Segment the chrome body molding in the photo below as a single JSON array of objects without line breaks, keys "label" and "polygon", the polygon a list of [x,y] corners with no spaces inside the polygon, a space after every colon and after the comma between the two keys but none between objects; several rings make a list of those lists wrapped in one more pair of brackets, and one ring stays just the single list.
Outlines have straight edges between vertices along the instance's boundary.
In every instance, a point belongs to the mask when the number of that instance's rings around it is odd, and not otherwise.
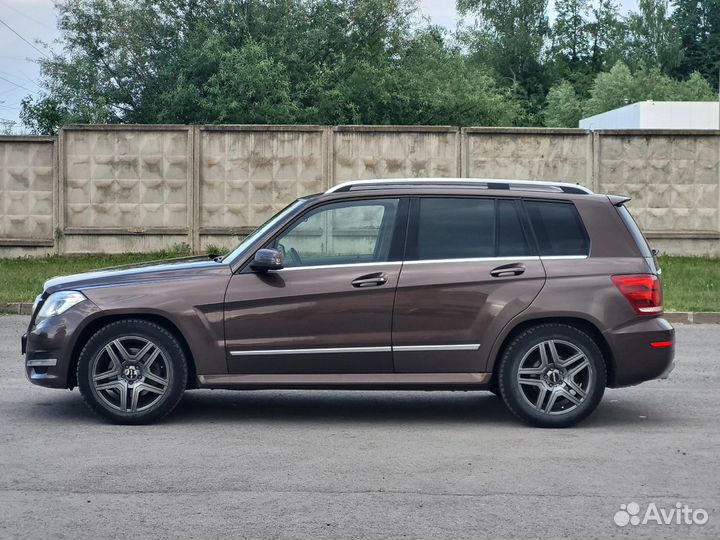
[{"label": "chrome body molding", "polygon": [[386,346],[354,347],[310,348],[286,349],[235,350],[230,351],[230,355],[235,356],[280,355],[319,354],[373,353],[384,352],[407,352],[430,351],[472,351],[480,349],[480,344],[477,343],[473,344],[460,344],[426,345]]},{"label": "chrome body molding", "polygon": [[291,349],[273,349],[251,350],[240,350],[230,351],[231,356],[264,355],[281,355],[304,354],[327,354],[350,353],[365,353],[392,352],[391,346],[375,346],[373,347],[350,347],[328,348],[313,348]]},{"label": "chrome body molding", "polygon": [[392,349],[395,352],[407,352],[430,351],[471,351],[480,349],[480,344],[461,344],[439,345],[419,345],[397,346],[393,346]]}]

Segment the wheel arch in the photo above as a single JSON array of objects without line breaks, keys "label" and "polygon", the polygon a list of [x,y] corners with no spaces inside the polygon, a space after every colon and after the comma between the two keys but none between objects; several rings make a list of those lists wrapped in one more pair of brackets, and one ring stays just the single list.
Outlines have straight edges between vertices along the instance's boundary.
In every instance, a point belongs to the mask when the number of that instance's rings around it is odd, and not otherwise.
[{"label": "wheel arch", "polygon": [[77,365],[82,349],[89,339],[99,330],[110,323],[122,320],[143,320],[157,324],[172,334],[178,341],[188,361],[188,380],[187,385],[188,389],[197,387],[197,373],[194,356],[187,340],[177,326],[169,318],[157,313],[118,313],[102,315],[91,320],[81,329],[72,346],[67,376],[67,387],[71,389],[77,386]]},{"label": "wheel arch", "polygon": [[502,335],[495,342],[489,360],[488,371],[492,372],[491,384],[495,384],[500,359],[505,349],[515,337],[530,327],[550,323],[565,324],[576,328],[588,334],[599,347],[606,365],[607,375],[607,384],[610,388],[615,385],[615,357],[609,344],[596,324],[585,318],[571,315],[543,316],[523,319],[518,321],[514,324],[510,323],[504,330]]}]

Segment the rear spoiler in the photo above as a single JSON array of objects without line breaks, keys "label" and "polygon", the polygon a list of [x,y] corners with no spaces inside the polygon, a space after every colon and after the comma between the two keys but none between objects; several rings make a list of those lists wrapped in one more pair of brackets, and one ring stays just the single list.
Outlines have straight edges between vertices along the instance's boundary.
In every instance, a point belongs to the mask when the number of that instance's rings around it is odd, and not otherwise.
[{"label": "rear spoiler", "polygon": [[626,196],[614,195],[607,195],[607,196],[610,201],[614,206],[619,207],[623,205],[627,202],[631,200],[631,198]]}]

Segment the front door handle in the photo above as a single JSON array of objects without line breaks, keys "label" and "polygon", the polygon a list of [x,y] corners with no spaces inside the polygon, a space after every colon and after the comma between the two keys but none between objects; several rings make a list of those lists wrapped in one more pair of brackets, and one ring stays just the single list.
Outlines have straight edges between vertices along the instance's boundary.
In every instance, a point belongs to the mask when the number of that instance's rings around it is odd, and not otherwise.
[{"label": "front door handle", "polygon": [[520,263],[511,263],[513,264],[508,264],[497,267],[490,271],[490,275],[493,277],[504,277],[517,276],[523,274],[525,271],[525,266]]},{"label": "front door handle", "polygon": [[389,280],[386,274],[382,272],[361,276],[357,278],[351,282],[352,286],[358,288],[363,288],[367,287],[380,286],[384,284]]}]

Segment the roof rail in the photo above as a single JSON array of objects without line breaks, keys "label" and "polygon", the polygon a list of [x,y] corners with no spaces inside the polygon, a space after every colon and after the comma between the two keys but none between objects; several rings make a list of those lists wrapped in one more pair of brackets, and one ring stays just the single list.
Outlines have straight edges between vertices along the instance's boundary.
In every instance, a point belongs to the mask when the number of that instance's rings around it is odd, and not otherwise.
[{"label": "roof rail", "polygon": [[581,185],[562,182],[553,182],[526,180],[487,179],[453,178],[400,178],[398,179],[378,179],[349,181],[330,188],[326,193],[346,192],[360,190],[396,188],[410,188],[416,186],[430,186],[435,185],[445,187],[455,187],[459,188],[476,187],[487,189],[511,190],[546,191],[560,192],[571,194],[594,194],[591,190]]}]

